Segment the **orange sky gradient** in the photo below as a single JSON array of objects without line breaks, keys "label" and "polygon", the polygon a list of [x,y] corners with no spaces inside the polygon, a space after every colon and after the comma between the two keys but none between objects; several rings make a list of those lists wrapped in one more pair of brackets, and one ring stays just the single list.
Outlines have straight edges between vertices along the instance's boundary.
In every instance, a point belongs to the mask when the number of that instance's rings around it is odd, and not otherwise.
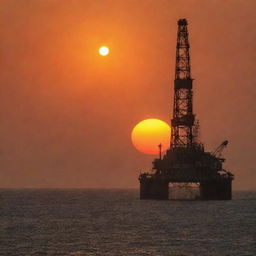
[{"label": "orange sky gradient", "polygon": [[[191,48],[192,76],[195,80],[194,85],[194,108],[201,125],[201,138],[207,150],[211,151],[219,145],[223,140],[228,139],[230,143],[224,153],[227,160],[224,167],[235,174],[234,189],[256,189],[256,174],[255,165],[256,139],[255,102],[256,94],[255,61],[256,21],[255,16],[256,0],[190,0],[186,1],[154,0],[60,0],[1,0],[0,11],[1,26],[0,35],[0,86],[0,187],[53,188],[131,188],[139,186],[138,174],[151,168],[152,156],[140,153],[133,146],[130,138],[132,128],[142,120],[153,117],[169,122],[172,114],[173,96],[173,87],[177,22],[178,18],[187,18]],[[99,55],[98,50],[101,45],[109,46],[111,52],[106,58]]]}]

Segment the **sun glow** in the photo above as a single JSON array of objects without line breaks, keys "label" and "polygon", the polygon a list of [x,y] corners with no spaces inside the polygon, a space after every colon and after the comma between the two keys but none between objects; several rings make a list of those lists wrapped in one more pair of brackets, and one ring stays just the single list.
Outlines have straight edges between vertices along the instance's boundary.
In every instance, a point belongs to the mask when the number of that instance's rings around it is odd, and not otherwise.
[{"label": "sun glow", "polygon": [[99,54],[103,56],[105,56],[109,54],[109,48],[105,46],[101,46],[99,50]]},{"label": "sun glow", "polygon": [[163,121],[158,119],[147,119],[140,122],[133,128],[131,136],[132,142],[135,148],[141,152],[142,152],[146,154],[157,154],[159,153],[159,149],[158,145],[161,144],[162,146],[162,151],[163,151],[169,148],[171,130],[169,125]]}]

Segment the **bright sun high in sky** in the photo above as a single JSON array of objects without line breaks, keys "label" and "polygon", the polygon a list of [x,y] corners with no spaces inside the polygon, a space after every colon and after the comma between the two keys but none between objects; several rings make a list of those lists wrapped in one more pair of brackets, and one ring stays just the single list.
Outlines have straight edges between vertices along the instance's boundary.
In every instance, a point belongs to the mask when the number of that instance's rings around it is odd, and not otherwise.
[{"label": "bright sun high in sky", "polygon": [[158,145],[162,143],[162,151],[164,151],[169,148],[171,130],[169,125],[163,121],[158,119],[147,119],[140,122],[133,128],[131,136],[132,142],[135,148],[141,152],[147,154],[157,154],[159,153],[159,149]]},{"label": "bright sun high in sky", "polygon": [[103,56],[105,56],[109,54],[109,48],[106,46],[101,46],[99,49],[99,54]]}]

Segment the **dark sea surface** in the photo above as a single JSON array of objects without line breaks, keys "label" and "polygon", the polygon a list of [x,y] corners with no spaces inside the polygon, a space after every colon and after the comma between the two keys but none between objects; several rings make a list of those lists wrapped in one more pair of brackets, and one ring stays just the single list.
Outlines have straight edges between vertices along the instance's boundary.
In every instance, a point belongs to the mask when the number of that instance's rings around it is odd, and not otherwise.
[{"label": "dark sea surface", "polygon": [[144,256],[149,255],[160,256],[164,255],[177,256],[207,255],[212,256],[232,255],[236,256],[251,255],[256,255],[256,192],[234,192],[234,199],[230,201],[157,201],[151,200],[139,201],[139,190],[38,190],[9,190],[1,189],[0,194],[0,254],[5,256],[56,255],[62,256],[69,255],[74,255],[124,256],[129,255]]}]

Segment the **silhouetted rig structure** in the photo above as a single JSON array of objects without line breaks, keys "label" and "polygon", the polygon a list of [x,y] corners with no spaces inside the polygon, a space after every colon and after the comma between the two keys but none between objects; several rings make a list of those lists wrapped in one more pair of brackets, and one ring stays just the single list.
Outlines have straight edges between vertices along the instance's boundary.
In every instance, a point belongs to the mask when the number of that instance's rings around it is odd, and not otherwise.
[{"label": "silhouetted rig structure", "polygon": [[178,188],[193,188],[192,184],[198,188],[198,192],[197,199],[206,200],[228,200],[232,199],[232,181],[234,177],[232,173],[223,169],[222,165],[225,159],[221,157],[221,152],[227,145],[229,141],[225,141],[213,152],[205,152],[203,144],[199,142],[199,122],[195,118],[193,111],[193,80],[191,77],[189,46],[187,27],[187,19],[180,19],[178,22],[178,28],[176,52],[176,64],[174,86],[174,98],[173,117],[171,121],[171,136],[170,147],[162,159],[161,154],[161,145],[159,145],[160,151],[159,159],[154,159],[152,171],[143,173],[139,175],[140,187],[140,199],[169,199],[169,185],[173,185],[170,188],[170,196]]}]

